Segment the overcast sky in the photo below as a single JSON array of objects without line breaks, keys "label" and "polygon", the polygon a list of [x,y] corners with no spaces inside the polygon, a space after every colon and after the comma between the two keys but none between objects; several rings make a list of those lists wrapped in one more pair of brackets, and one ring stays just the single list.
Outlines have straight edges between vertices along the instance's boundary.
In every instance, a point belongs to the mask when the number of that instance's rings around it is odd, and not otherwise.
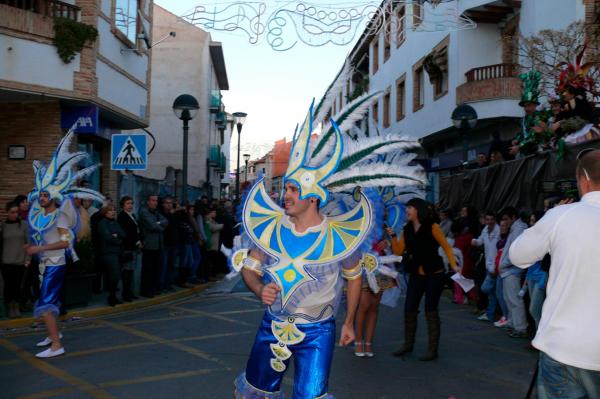
[{"label": "overcast sky", "polygon": [[[296,123],[302,122],[313,97],[320,98],[341,67],[347,54],[355,43],[343,46],[329,44],[322,47],[310,47],[300,43],[290,50],[283,52],[274,51],[267,43],[252,45],[244,34],[233,32],[210,31],[213,40],[222,42],[230,90],[222,93],[227,112],[243,111],[249,113],[242,131],[242,152],[248,152],[255,158],[262,155],[273,145],[274,141],[286,137],[291,140]],[[212,3],[190,0],[155,0],[155,3],[177,15],[182,15],[200,4],[208,5]],[[236,160],[237,136],[232,141],[232,167]],[[326,3],[340,3],[340,0],[330,0]],[[360,36],[360,29],[355,40]]]}]

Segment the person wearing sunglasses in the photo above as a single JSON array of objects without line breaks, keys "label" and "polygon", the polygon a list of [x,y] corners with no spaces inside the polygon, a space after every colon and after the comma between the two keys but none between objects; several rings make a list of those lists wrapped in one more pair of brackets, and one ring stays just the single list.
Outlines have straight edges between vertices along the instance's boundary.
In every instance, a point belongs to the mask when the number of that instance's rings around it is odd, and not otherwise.
[{"label": "person wearing sunglasses", "polygon": [[552,255],[547,287],[547,294],[537,332],[532,344],[540,351],[537,386],[539,398],[597,398],[600,391],[600,318],[595,317],[600,299],[600,246],[597,241],[600,230],[600,149],[586,149],[577,156],[576,175],[580,202],[557,206],[549,211],[533,226],[525,231],[510,247],[509,255],[513,264],[522,268],[528,268],[544,257],[548,252]]}]

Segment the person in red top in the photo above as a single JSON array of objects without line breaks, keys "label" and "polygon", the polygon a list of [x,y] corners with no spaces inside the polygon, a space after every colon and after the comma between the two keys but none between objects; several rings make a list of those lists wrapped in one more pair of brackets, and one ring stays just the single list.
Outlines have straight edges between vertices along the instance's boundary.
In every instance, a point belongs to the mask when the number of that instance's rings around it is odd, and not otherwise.
[{"label": "person in red top", "polygon": [[[474,263],[471,255],[472,249],[472,241],[474,237],[470,230],[470,229],[464,227],[459,223],[454,223],[451,230],[454,235],[454,246],[460,250],[463,256],[463,263],[461,273],[465,278],[474,279]],[[458,283],[454,282],[454,302],[460,304],[466,304],[464,292]],[[476,301],[477,293],[475,287],[468,292],[468,299],[472,301]]]}]

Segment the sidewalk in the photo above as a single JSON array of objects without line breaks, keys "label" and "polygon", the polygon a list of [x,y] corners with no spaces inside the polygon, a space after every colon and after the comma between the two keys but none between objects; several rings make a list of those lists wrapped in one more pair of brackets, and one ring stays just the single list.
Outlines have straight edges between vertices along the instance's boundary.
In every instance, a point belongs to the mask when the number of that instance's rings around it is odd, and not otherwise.
[{"label": "sidewalk", "polygon": [[[73,319],[88,318],[134,310],[145,308],[197,294],[203,291],[215,283],[208,283],[195,286],[192,288],[182,288],[176,287],[174,292],[158,295],[153,298],[145,298],[141,297],[133,302],[125,303],[113,307],[106,304],[107,293],[94,294],[88,305],[89,306],[69,309],[67,314],[60,317],[58,321],[67,321]],[[12,319],[0,318],[0,331],[26,327],[35,325],[36,323],[31,313],[25,313],[23,317]]]}]

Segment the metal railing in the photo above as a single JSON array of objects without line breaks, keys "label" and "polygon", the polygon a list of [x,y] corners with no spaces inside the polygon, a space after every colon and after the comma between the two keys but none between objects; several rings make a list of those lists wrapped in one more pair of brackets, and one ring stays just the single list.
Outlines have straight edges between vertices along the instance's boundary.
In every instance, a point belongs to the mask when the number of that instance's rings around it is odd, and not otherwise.
[{"label": "metal railing", "polygon": [[51,17],[60,17],[78,21],[80,12],[80,8],[76,6],[57,0],[0,0],[0,3],[8,6],[25,10]]},{"label": "metal railing", "polygon": [[474,68],[465,73],[468,82],[479,81],[490,79],[513,77],[517,76],[517,65],[513,64],[497,64],[495,65],[491,65]]}]

